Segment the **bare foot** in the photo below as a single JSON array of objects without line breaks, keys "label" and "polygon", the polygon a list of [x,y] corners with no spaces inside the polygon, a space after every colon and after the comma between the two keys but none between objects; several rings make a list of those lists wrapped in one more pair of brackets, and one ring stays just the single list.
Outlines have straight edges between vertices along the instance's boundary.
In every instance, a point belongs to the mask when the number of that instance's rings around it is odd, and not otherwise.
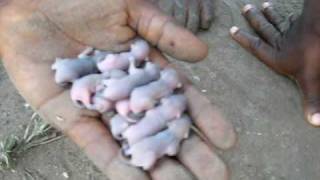
[{"label": "bare foot", "polygon": [[246,5],[243,9],[243,14],[252,28],[255,30],[258,36],[255,36],[241,30],[237,27],[232,27],[230,32],[234,40],[235,40],[242,46],[271,68],[277,72],[288,76],[294,79],[302,90],[303,95],[305,116],[309,123],[316,127],[320,127],[320,35],[319,22],[317,22],[317,15],[318,13],[315,7],[320,8],[320,1],[311,0],[305,3],[303,14],[295,21],[289,19],[290,27],[286,30],[284,30],[284,23],[288,23],[282,17],[277,14],[273,8],[271,3],[267,2],[263,3],[262,10],[259,10],[254,6],[250,4]]},{"label": "bare foot", "polygon": [[157,4],[159,8],[165,12],[165,13],[174,17],[179,24],[184,26],[193,32],[197,32],[201,29],[209,29],[211,25],[213,18],[213,1],[211,0],[151,0],[153,3]]}]

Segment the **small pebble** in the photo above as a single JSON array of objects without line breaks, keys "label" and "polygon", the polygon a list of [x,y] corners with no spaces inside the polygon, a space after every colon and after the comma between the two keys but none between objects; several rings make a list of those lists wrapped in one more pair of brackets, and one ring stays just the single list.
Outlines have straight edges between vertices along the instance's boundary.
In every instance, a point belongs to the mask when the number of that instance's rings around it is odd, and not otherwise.
[{"label": "small pebble", "polygon": [[193,76],[193,80],[194,79],[198,81],[201,81],[200,77],[196,76]]},{"label": "small pebble", "polygon": [[56,120],[61,122],[65,120],[60,116],[56,116]]},{"label": "small pebble", "polygon": [[69,178],[69,174],[67,172],[63,172],[62,175],[65,179],[68,179]]},{"label": "small pebble", "polygon": [[206,89],[202,89],[201,92],[206,93],[208,91]]}]

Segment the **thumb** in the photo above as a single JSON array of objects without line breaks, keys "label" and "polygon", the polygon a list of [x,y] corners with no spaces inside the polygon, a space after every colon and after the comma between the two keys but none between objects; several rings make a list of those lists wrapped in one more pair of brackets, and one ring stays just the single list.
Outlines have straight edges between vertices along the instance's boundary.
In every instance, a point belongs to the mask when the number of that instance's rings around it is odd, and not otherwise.
[{"label": "thumb", "polygon": [[151,43],[153,45],[158,47],[162,51],[178,59],[187,61],[192,62],[198,61],[203,59],[207,56],[208,50],[207,45],[186,29],[176,24],[172,18],[166,15],[149,1],[147,0],[127,0],[129,17],[129,23],[138,33],[141,36]]}]

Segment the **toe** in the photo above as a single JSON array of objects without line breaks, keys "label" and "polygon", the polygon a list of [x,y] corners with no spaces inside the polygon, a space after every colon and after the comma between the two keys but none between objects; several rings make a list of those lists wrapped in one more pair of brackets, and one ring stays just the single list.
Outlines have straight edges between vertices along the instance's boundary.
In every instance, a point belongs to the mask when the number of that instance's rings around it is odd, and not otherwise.
[{"label": "toe", "polygon": [[188,11],[188,16],[187,27],[190,31],[194,32],[194,33],[198,31],[200,20],[200,7],[198,1],[199,0],[189,0]]},{"label": "toe", "polygon": [[212,23],[214,16],[213,11],[214,13],[213,5],[213,1],[211,0],[200,0],[200,8],[201,12],[200,14],[201,18],[200,23],[202,29],[209,29]]},{"label": "toe", "polygon": [[186,25],[187,17],[187,1],[185,0],[173,0],[175,1],[174,12],[174,16],[175,20],[180,24],[178,25],[184,26]]}]

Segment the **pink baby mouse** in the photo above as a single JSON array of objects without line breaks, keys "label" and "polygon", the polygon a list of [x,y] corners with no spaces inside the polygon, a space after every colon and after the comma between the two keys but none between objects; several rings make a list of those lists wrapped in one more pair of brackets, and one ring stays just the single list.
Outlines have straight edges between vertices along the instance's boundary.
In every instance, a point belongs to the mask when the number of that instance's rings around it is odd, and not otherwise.
[{"label": "pink baby mouse", "polygon": [[107,112],[113,110],[114,106],[113,102],[110,101],[104,98],[100,95],[98,94],[100,93],[96,93],[91,99],[91,104],[86,107],[87,108],[90,110],[93,110],[97,111],[101,113]]},{"label": "pink baby mouse", "polygon": [[71,83],[82,76],[98,72],[95,61],[92,58],[88,57],[84,57],[86,58],[74,59],[65,59],[57,58],[55,62],[52,66],[51,68],[56,71],[55,76],[55,82],[60,85],[65,85],[69,83]]},{"label": "pink baby mouse", "polygon": [[105,80],[104,82],[106,86],[106,88],[103,93],[103,96],[107,99],[109,99],[113,101],[117,101],[122,100],[128,98],[133,89],[139,86],[141,86],[149,83],[153,81],[158,79],[160,76],[160,67],[156,64],[155,64],[148,62],[146,63],[144,68],[136,68],[134,61],[133,59],[130,64],[129,73],[129,75],[119,79],[113,79]]},{"label": "pink baby mouse", "polygon": [[129,100],[127,99],[123,100],[121,100],[116,102],[115,107],[116,111],[121,115],[125,117],[127,117],[131,111],[130,104]]},{"label": "pink baby mouse", "polygon": [[126,100],[121,100],[116,102],[115,107],[116,111],[121,115],[126,118],[126,120],[130,123],[136,123],[140,120],[141,120],[144,115],[144,113],[133,113],[130,106],[130,102],[129,99],[124,99]]},{"label": "pink baby mouse", "polygon": [[191,120],[186,114],[180,118],[174,120],[170,122],[167,129],[152,136],[143,139],[137,143],[125,150],[124,154],[130,157],[129,160],[130,164],[135,165],[133,166],[141,167],[145,170],[151,169],[158,159],[166,155],[171,156],[176,155],[179,149],[182,140],[188,137],[191,125]]},{"label": "pink baby mouse", "polygon": [[130,63],[129,60],[130,57],[134,58],[129,51],[124,53],[116,54],[108,54],[105,58],[105,59],[97,63],[97,66],[100,72],[105,72],[114,69],[119,69],[124,70],[128,69]]},{"label": "pink baby mouse", "polygon": [[137,41],[136,39],[132,45],[131,43],[131,48],[130,52],[135,59],[139,61],[142,61],[147,59],[150,52],[150,48],[148,43],[145,41],[141,39],[137,39]]},{"label": "pink baby mouse", "polygon": [[74,82],[71,89],[71,98],[74,103],[79,107],[89,107],[92,105],[92,101],[91,99],[96,92],[98,86],[100,85],[103,78],[101,74],[91,74],[86,76],[85,76],[75,81]]},{"label": "pink baby mouse", "polygon": [[118,114],[114,116],[113,116],[110,121],[110,129],[112,134],[114,138],[118,140],[122,140],[121,133],[126,130],[129,126],[130,125],[128,121],[125,119],[126,118]]},{"label": "pink baby mouse", "polygon": [[[53,64],[51,68],[56,71],[55,76],[55,81],[57,84],[64,85],[68,84],[81,77],[90,74],[99,72],[96,66],[96,62],[103,57],[105,57],[108,52],[101,51],[95,50],[91,47],[88,47],[82,52],[78,55],[78,58],[69,59],[69,58],[64,59],[58,58],[56,58],[56,60],[54,64]],[[93,56],[91,55],[93,52]]]},{"label": "pink baby mouse", "polygon": [[119,79],[124,77],[128,75],[127,74],[125,71],[118,69],[111,69],[113,70],[109,70],[102,73],[104,78],[104,79],[108,79],[112,78],[115,79]]},{"label": "pink baby mouse", "polygon": [[109,70],[116,69],[127,70],[129,66],[130,62],[130,58],[136,59],[135,60],[137,64],[141,64],[147,58],[150,51],[150,48],[147,42],[143,40],[137,40],[131,45],[131,49],[130,52],[125,52],[118,54],[110,54],[105,57],[105,59],[97,63],[97,66],[101,73]]},{"label": "pink baby mouse", "polygon": [[182,85],[178,76],[178,73],[172,68],[165,68],[165,69],[161,71],[161,76],[159,80],[150,83],[144,86],[139,87],[135,88],[131,94],[130,99],[130,106],[134,114],[135,113],[139,113],[152,108],[154,107],[158,100],[169,95],[173,93],[173,92],[176,88],[180,88]]},{"label": "pink baby mouse", "polygon": [[176,118],[179,118],[183,114],[187,107],[187,98],[183,95],[173,95],[168,97],[161,100],[161,104],[157,107],[146,112],[145,117],[135,124],[131,126],[125,131],[123,133],[123,137],[127,140],[129,145],[132,145],[147,137],[156,133],[162,129],[166,127],[169,122]]},{"label": "pink baby mouse", "polygon": [[117,79],[120,79],[128,75],[127,74],[125,71],[117,69],[111,69],[113,70],[109,70],[103,73],[102,72],[103,81],[102,79],[101,84],[98,85],[96,89],[97,92],[102,93],[105,89],[107,86],[108,82],[113,81]]}]

